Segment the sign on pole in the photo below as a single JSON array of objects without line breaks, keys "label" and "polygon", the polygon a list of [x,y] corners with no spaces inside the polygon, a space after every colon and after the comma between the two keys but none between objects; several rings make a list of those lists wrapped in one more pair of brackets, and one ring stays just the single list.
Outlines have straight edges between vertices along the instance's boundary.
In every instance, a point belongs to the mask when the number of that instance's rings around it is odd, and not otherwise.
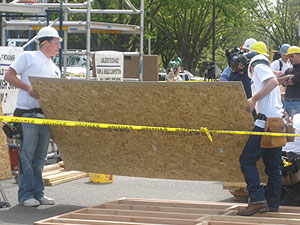
[{"label": "sign on pole", "polygon": [[23,48],[19,47],[7,47],[3,46],[1,47],[0,48],[0,96],[2,104],[2,109],[4,114],[12,114],[14,110],[16,107],[16,102],[17,96],[19,89],[11,85],[3,79],[5,74],[12,62],[14,62],[17,57],[23,52]]},{"label": "sign on pole", "polygon": [[112,51],[97,51],[99,52],[95,52],[95,59],[96,75],[98,80],[105,81],[121,81],[123,80],[124,68],[124,55],[122,52]]}]

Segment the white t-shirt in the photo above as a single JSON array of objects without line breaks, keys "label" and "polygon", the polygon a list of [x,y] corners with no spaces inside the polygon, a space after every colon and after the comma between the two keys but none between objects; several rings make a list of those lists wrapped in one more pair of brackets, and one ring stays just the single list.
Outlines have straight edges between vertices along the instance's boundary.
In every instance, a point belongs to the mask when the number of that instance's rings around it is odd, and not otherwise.
[{"label": "white t-shirt", "polygon": [[[290,151],[298,155],[300,155],[300,137],[295,137],[294,142],[289,142],[283,147],[282,151]],[[300,114],[295,114],[294,118],[293,119],[293,127],[295,128],[295,132],[296,134],[300,134]]]},{"label": "white t-shirt", "polygon": [[[18,57],[14,63],[12,63],[10,67],[14,69],[18,75],[20,75],[23,82],[30,85],[29,76],[38,77],[46,77],[59,78],[61,74],[57,66],[40,51],[25,51]],[[24,90],[20,89],[17,99],[17,108],[24,109],[41,108],[37,99],[33,98]]]},{"label": "white t-shirt", "polygon": [[[282,117],[283,115],[283,106],[281,100],[281,96],[279,87],[277,85],[277,87],[273,89],[270,93],[258,101],[257,102],[255,108],[257,113],[259,113],[263,114],[267,117]],[[251,88],[252,90],[252,96],[253,96],[257,93],[264,87],[266,80],[270,79],[271,78],[276,78],[275,74],[272,72],[271,68],[266,65],[262,64],[257,64],[259,65],[255,66],[253,75]],[[255,125],[259,127],[264,128],[265,124],[265,121],[261,120],[256,120]]]},{"label": "white t-shirt", "polygon": [[[271,70],[280,71],[284,72],[282,73],[284,73],[288,67],[289,68],[292,67],[291,62],[290,64],[289,59],[286,64],[281,58],[272,62],[270,68],[271,66]],[[280,69],[280,64],[279,60],[280,61],[282,62],[282,66],[281,71]]]}]

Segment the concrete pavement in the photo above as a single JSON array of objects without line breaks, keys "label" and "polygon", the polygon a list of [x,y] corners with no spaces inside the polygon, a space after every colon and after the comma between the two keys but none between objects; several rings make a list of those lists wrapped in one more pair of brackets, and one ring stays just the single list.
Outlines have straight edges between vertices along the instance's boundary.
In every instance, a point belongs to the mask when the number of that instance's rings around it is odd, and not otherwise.
[{"label": "concrete pavement", "polygon": [[141,178],[120,176],[114,176],[114,182],[109,184],[90,183],[88,178],[84,178],[51,187],[46,187],[45,194],[50,197],[56,199],[56,205],[52,206],[41,206],[33,208],[19,206],[17,202],[17,192],[18,188],[13,179],[1,180],[0,182],[5,191],[11,205],[9,208],[0,208],[0,224],[9,225],[32,224],[36,221],[69,212],[79,209],[101,204],[110,201],[114,201],[123,197],[136,198],[162,199],[175,200],[210,201],[221,201],[232,202],[232,196],[228,191],[223,189],[221,182],[197,181],[158,179]]}]

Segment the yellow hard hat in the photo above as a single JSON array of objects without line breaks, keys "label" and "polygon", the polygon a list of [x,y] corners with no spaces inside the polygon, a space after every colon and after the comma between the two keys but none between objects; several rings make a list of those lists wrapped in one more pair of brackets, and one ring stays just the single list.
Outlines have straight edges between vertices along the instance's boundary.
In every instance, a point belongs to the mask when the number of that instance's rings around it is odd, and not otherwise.
[{"label": "yellow hard hat", "polygon": [[268,51],[267,47],[265,43],[261,41],[259,41],[255,43],[251,46],[250,50],[253,51],[258,52],[256,53],[267,55],[268,57],[267,51],[268,53]]},{"label": "yellow hard hat", "polygon": [[300,47],[296,46],[291,46],[288,50],[286,54],[287,55],[291,54],[300,53]]}]

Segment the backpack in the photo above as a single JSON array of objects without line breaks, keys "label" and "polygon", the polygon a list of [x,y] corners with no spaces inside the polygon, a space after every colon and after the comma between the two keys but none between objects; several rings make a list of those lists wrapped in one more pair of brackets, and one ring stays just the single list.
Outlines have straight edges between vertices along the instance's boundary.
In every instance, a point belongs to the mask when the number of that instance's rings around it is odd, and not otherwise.
[{"label": "backpack", "polygon": [[279,66],[280,64],[279,71],[281,71],[282,70],[283,64],[281,60],[279,58]]}]

